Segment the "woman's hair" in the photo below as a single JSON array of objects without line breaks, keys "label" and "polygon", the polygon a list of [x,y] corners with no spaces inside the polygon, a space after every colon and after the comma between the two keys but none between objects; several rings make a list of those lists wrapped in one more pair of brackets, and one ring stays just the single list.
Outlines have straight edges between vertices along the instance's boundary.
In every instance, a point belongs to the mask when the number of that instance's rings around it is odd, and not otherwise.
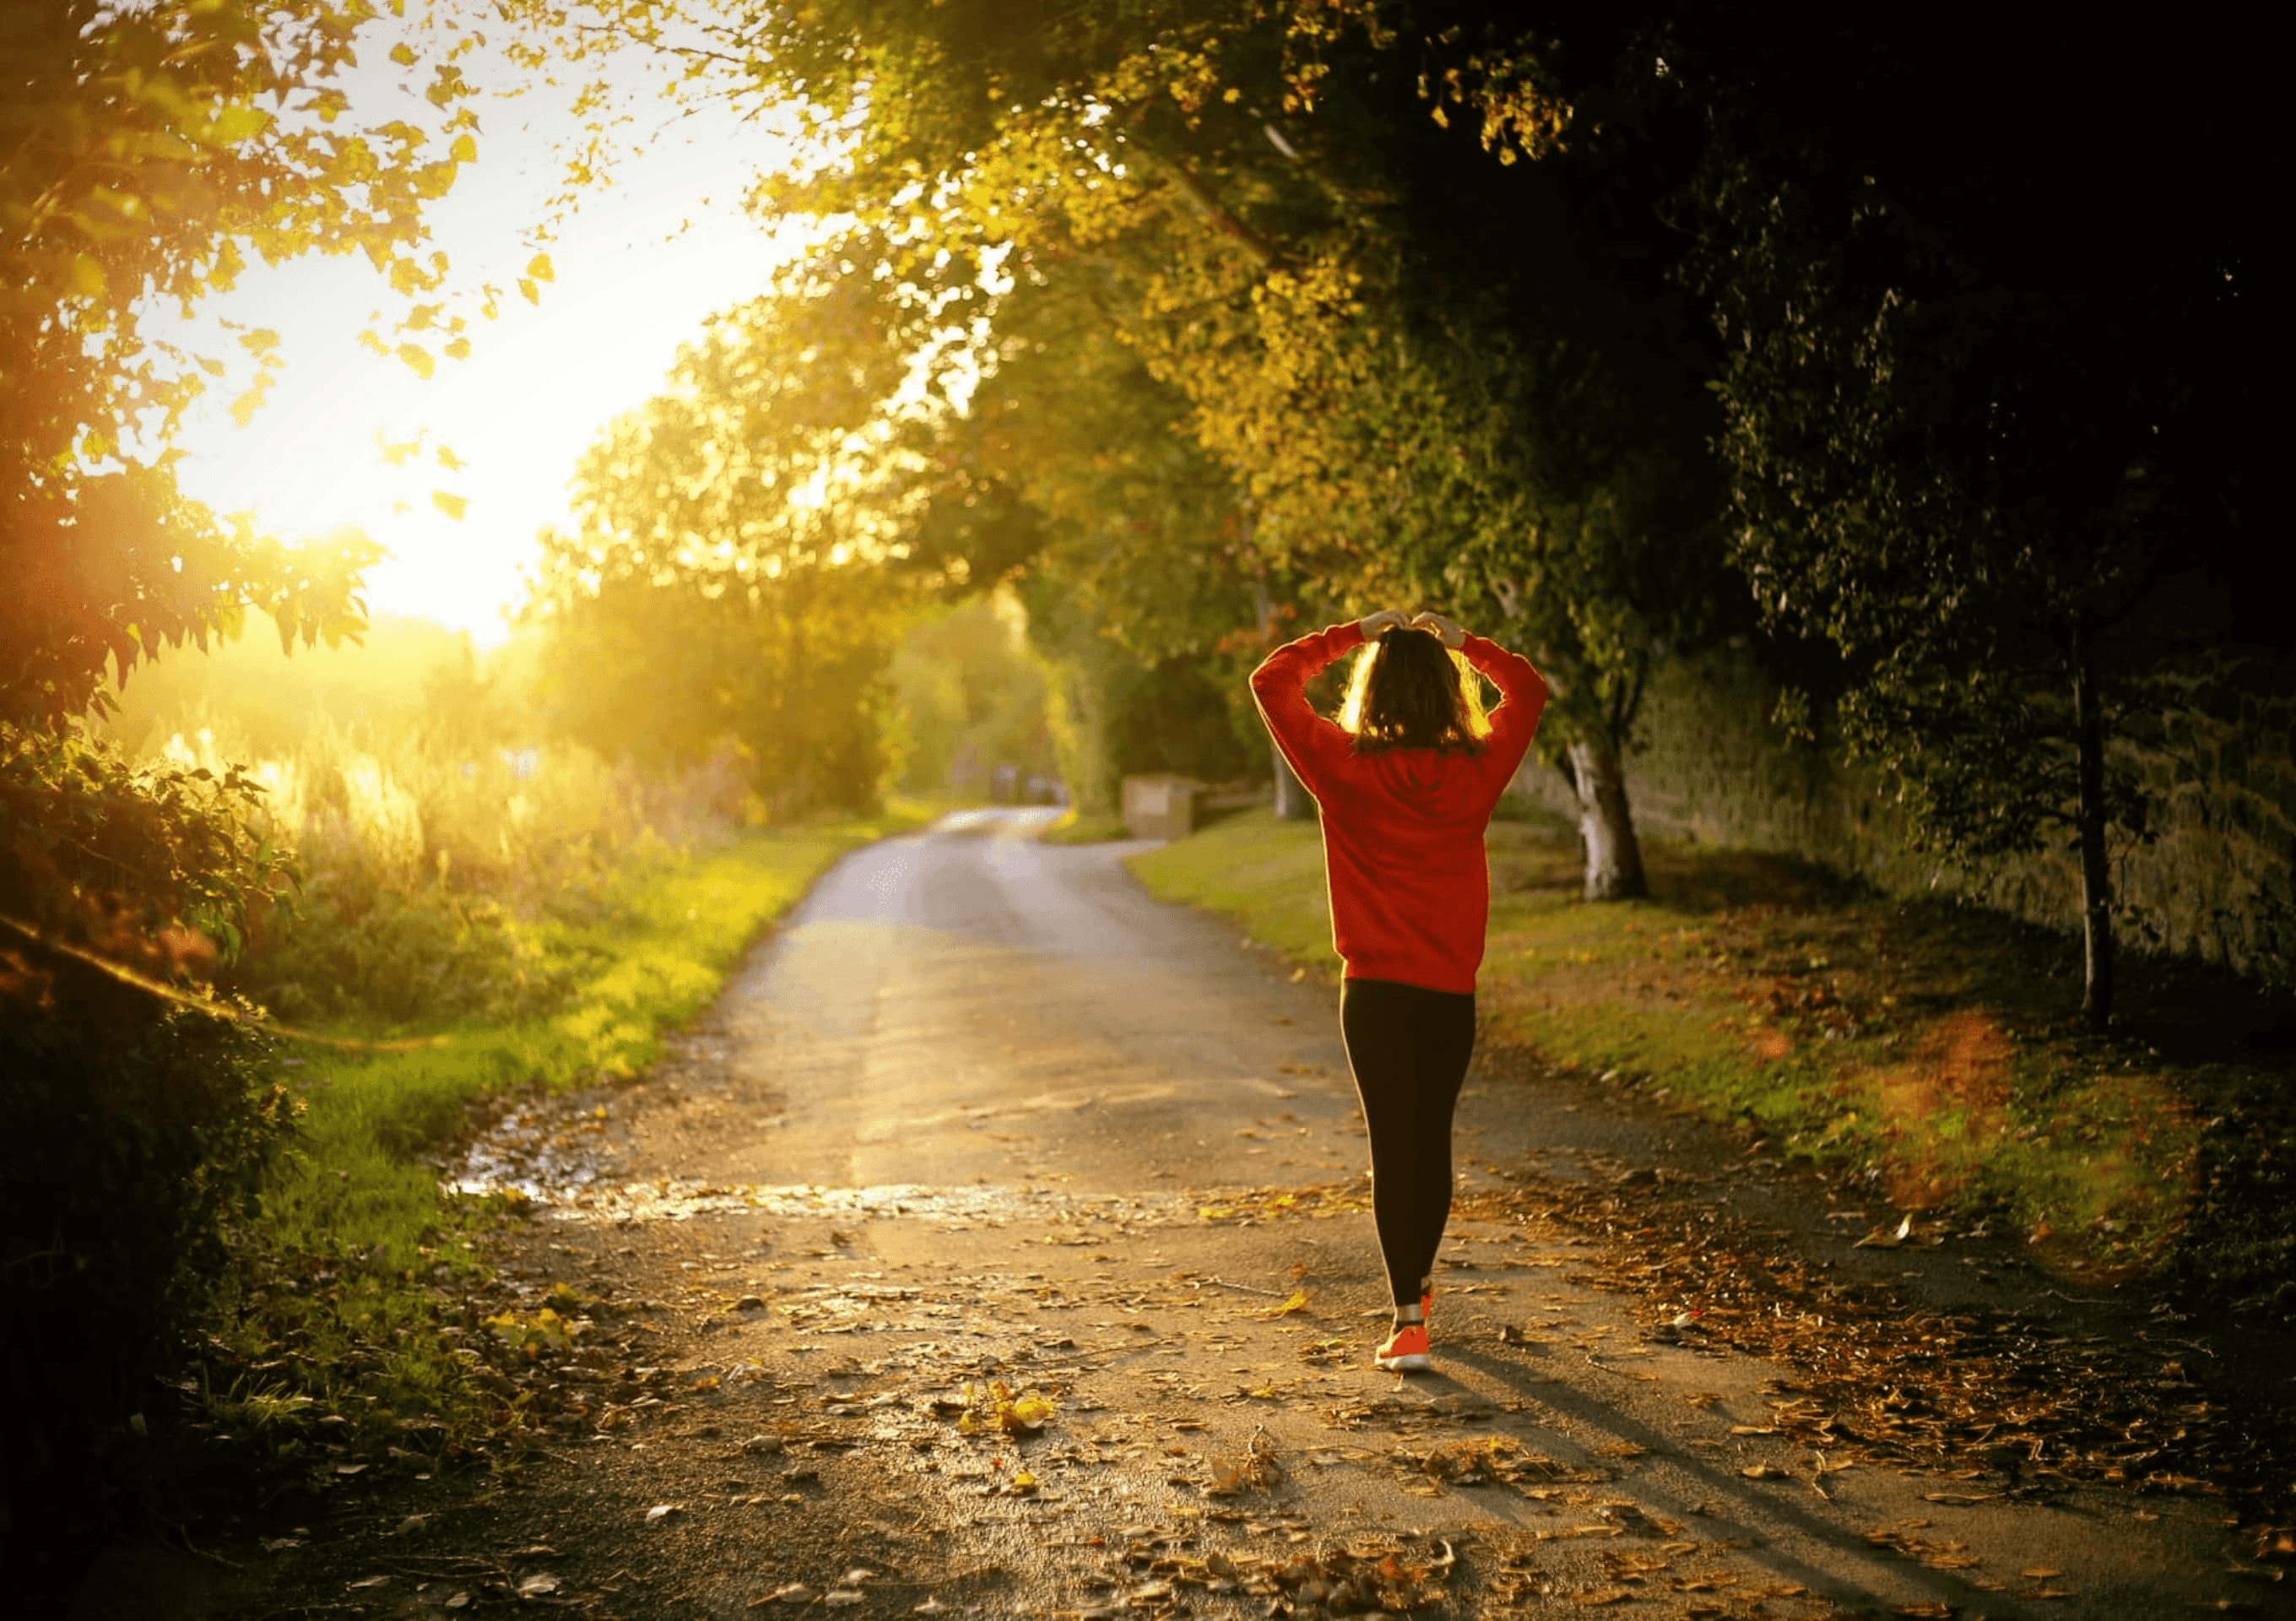
[{"label": "woman's hair", "polygon": [[1412,628],[1393,628],[1365,645],[1355,663],[1339,724],[1354,736],[1357,753],[1368,753],[1400,749],[1430,749],[1456,753],[1477,753],[1491,728],[1481,706],[1479,677],[1462,657],[1446,648],[1436,635]]}]

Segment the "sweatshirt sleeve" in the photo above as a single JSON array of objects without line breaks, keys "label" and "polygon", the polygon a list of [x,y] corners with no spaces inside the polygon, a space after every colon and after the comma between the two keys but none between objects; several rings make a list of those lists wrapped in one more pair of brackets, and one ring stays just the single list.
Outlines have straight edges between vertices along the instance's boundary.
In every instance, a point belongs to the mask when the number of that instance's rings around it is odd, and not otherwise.
[{"label": "sweatshirt sleeve", "polygon": [[1316,714],[1303,692],[1306,681],[1363,642],[1360,625],[1350,621],[1294,640],[1275,650],[1250,677],[1254,699],[1273,737],[1303,785],[1320,799],[1343,761],[1352,755],[1352,738],[1335,723]]},{"label": "sweatshirt sleeve", "polygon": [[1469,663],[1493,682],[1501,694],[1501,703],[1490,716],[1492,730],[1486,741],[1482,757],[1493,794],[1502,793],[1514,777],[1529,750],[1548,696],[1548,684],[1527,659],[1477,635],[1468,634],[1461,649]]}]

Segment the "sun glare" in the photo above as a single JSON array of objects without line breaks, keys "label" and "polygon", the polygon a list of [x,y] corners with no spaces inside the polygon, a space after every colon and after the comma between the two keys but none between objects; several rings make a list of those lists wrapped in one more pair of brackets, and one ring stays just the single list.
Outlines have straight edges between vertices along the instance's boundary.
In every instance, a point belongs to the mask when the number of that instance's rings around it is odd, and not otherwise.
[{"label": "sun glare", "polygon": [[[250,269],[231,293],[210,300],[189,323],[154,311],[150,325],[198,352],[234,353],[233,325],[279,332],[288,367],[244,427],[234,424],[226,388],[204,401],[181,438],[183,487],[219,511],[251,513],[259,530],[291,540],[356,526],[390,553],[367,578],[373,612],[432,618],[489,645],[504,638],[539,529],[567,523],[567,486],[579,455],[613,418],[660,391],[679,345],[698,336],[709,316],[756,294],[797,244],[746,217],[738,205],[753,176],[784,150],[769,129],[706,104],[627,158],[615,180],[537,242],[559,175],[552,148],[577,128],[573,115],[537,91],[486,105],[479,157],[430,217],[457,288],[513,287],[543,244],[554,277],[531,302],[510,290],[495,320],[472,322],[469,358],[441,360],[427,380],[357,340],[388,294],[364,263],[310,259]],[[406,94],[381,77],[363,75],[353,94],[385,98]]]}]

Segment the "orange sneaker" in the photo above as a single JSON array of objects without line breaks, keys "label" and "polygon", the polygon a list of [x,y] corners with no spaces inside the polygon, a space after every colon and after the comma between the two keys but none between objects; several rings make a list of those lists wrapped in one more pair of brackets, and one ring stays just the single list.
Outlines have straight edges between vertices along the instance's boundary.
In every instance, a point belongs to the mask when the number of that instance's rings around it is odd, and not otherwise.
[{"label": "orange sneaker", "polygon": [[1381,1370],[1400,1372],[1424,1370],[1431,1366],[1429,1333],[1423,1322],[1400,1324],[1375,1354],[1375,1363]]}]

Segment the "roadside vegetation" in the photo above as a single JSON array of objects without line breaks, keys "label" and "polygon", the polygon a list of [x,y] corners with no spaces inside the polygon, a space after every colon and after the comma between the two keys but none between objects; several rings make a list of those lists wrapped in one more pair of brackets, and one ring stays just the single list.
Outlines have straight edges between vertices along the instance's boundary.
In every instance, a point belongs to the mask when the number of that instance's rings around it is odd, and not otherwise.
[{"label": "roadside vegetation", "polygon": [[[1883,898],[1785,858],[1653,840],[1644,845],[1651,895],[1626,903],[1586,903],[1572,830],[1537,814],[1494,822],[1488,839],[1494,903],[1480,994],[1487,1049],[1519,1049],[1645,1094],[1653,1103],[1744,1125],[1782,1155],[1860,1178],[1902,1214],[1934,1213],[2024,1235],[2037,1261],[2087,1283],[2168,1276],[2214,1302],[2286,1314],[2296,1302],[2285,1281],[2296,1231],[2280,1188],[2292,1149],[2275,1047],[2288,1029],[2285,1001],[2220,973],[2180,961],[2131,960],[2121,1017],[2110,1035],[2095,1034],[2079,1017],[2080,985],[2057,943],[1987,911],[1949,902]],[[1335,976],[1318,829],[1254,811],[1130,860],[1157,895],[1216,912],[1303,967]]]},{"label": "roadside vegetation", "polygon": [[[922,809],[899,805],[878,819],[729,834],[692,851],[655,852],[598,887],[582,919],[547,923],[529,946],[534,971],[566,987],[549,1014],[520,1017],[480,1009],[455,1020],[383,1027],[353,1023],[329,1027],[337,1041],[372,1040],[381,1051],[291,1044],[286,1071],[296,1121],[250,1208],[230,1228],[231,1263],[217,1290],[189,1383],[187,1468],[279,1493],[324,1493],[352,1474],[427,1471],[487,1450],[492,1439],[544,1417],[504,1376],[585,1307],[571,1296],[491,1320],[471,1298],[489,1271],[484,1233],[525,1207],[515,1191],[457,1189],[451,1178],[462,1144],[493,1115],[520,1100],[635,1076],[652,1059],[666,1032],[705,1007],[747,943],[800,898],[819,873],[851,848],[925,819]],[[601,1100],[586,1128],[602,1131],[613,1104]]]},{"label": "roadside vegetation", "polygon": [[[1502,827],[1491,984],[1496,1035],[1761,1130],[1788,1150],[1870,1171],[1903,1203],[1980,1205],[2108,1275],[2186,1257],[2232,1298],[2284,1300],[2280,1116],[2239,1041],[2258,1000],[2228,982],[2115,961],[2151,842],[2181,817],[2177,940],[2291,983],[2287,641],[2263,573],[2269,297],[2257,293],[2265,95],[2209,31],[2000,30],[1981,53],[1911,12],[1742,18],[1691,5],[1561,6],[1539,23],[1455,1],[1105,8],[501,0],[482,38],[456,5],[308,0],[54,4],[0,8],[10,155],[0,192],[0,1551],[61,1579],[191,1344],[223,1359],[189,1394],[234,1445],[321,1417],[444,1424],[452,1386],[410,1304],[463,1253],[415,1222],[422,1162],[475,1102],[634,1066],[743,934],[902,789],[990,796],[1057,774],[1080,809],[1065,838],[1104,830],[1130,771],[1228,782],[1272,766],[1240,678],[1277,642],[1388,602],[1447,610],[1526,650],[1555,681],[1543,756],[1571,781],[1583,836]],[[566,523],[541,535],[513,652],[488,662],[368,621],[369,535],[281,536],[189,498],[177,481],[186,412],[211,387],[255,414],[284,360],[276,332],[229,320],[188,348],[146,331],[152,309],[196,309],[258,261],[356,257],[383,277],[357,341],[444,386],[501,299],[432,236],[433,208],[483,152],[482,98],[577,86],[561,209],[606,198],[643,93],[786,119],[741,205],[812,243],[701,324],[657,392],[578,448]],[[1799,868],[1638,843],[1622,776],[1646,692],[1669,660],[1727,646],[1761,665],[1778,727],[1877,772],[1915,843],[1952,862],[2056,861],[2082,941],[1839,891]],[[1309,833],[1241,818],[1148,860],[1144,872],[1314,960]],[[419,107],[361,91],[386,56]],[[555,271],[538,252],[515,284],[537,307]],[[668,85],[613,71],[680,61]]]},{"label": "roadside vegetation", "polygon": [[[284,653],[269,628],[159,665],[121,696],[92,756],[130,782],[163,785],[185,818],[228,819],[241,853],[239,902],[226,921],[184,944],[191,983],[134,1072],[159,1099],[184,1089],[186,1065],[210,1077],[131,1158],[99,1132],[78,1156],[82,1243],[116,1256],[108,1299],[61,1298],[44,1271],[19,1269],[55,1312],[50,1344],[103,1327],[134,1331],[122,1413],[79,1446],[91,1472],[61,1527],[76,1535],[128,1501],[172,1525],[282,1498],[302,1502],[363,1477],[434,1470],[483,1455],[514,1469],[498,1441],[544,1418],[513,1375],[579,1308],[570,1298],[511,1315],[488,1304],[489,1228],[521,1211],[517,1196],[457,1189],[453,1169],[471,1135],[506,1107],[642,1073],[668,1030],[708,1004],[742,950],[843,852],[931,818],[939,804],[891,797],[869,814],[824,810],[768,826],[732,760],[653,772],[603,755],[554,730],[539,696],[531,638],[480,660],[463,638],[421,621],[382,620],[361,645]],[[108,992],[133,1019],[148,1016],[154,988],[113,983]],[[10,1096],[19,1121],[49,1105],[38,1092]],[[70,1410],[46,1428],[51,1444],[71,1441]]]},{"label": "roadside vegetation", "polygon": [[1132,835],[1119,816],[1103,812],[1083,812],[1072,806],[1062,817],[1045,829],[1040,835],[1043,842],[1060,844],[1079,844],[1126,840]]}]

